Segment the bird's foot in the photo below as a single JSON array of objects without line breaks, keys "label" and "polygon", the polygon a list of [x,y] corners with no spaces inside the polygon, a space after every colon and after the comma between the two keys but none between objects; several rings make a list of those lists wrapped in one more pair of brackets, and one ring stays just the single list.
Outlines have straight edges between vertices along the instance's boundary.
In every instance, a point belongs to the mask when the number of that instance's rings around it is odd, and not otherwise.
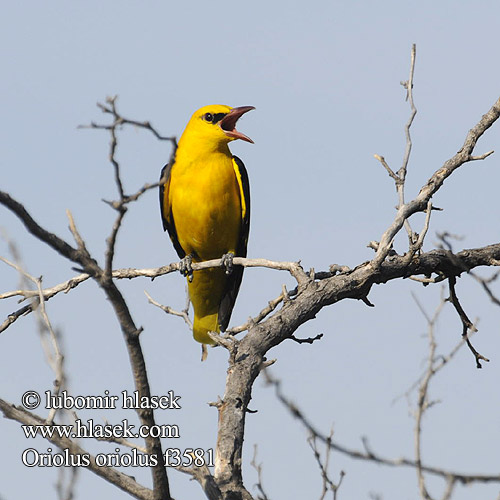
[{"label": "bird's foot", "polygon": [[193,278],[192,260],[192,256],[190,255],[186,255],[180,262],[179,270],[182,275],[188,278],[189,282],[192,282]]},{"label": "bird's foot", "polygon": [[233,271],[233,263],[234,253],[230,252],[228,253],[223,255],[221,261],[221,266],[225,268],[225,273],[228,275],[232,273]]}]

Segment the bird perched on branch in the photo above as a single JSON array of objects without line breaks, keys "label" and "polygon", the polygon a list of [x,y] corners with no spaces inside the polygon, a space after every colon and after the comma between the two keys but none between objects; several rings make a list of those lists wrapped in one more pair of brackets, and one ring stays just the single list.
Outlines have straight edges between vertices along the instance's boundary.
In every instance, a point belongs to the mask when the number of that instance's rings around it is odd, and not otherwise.
[{"label": "bird perched on branch", "polygon": [[[250,106],[232,108],[224,105],[209,105],[200,109],[193,114],[181,137],[173,160],[163,168],[161,176],[160,197],[161,212],[164,230],[168,231],[173,244],[181,260],[181,272],[188,277],[189,296],[194,308],[193,337],[202,344],[215,344],[207,333],[224,331],[228,325],[242,279],[243,266],[232,266],[233,256],[246,257],[250,217],[250,197],[248,176],[243,161],[230,153],[228,143],[238,138],[253,143],[251,139],[234,128],[241,115],[255,108]],[[223,267],[192,271],[191,263],[222,258]]]}]

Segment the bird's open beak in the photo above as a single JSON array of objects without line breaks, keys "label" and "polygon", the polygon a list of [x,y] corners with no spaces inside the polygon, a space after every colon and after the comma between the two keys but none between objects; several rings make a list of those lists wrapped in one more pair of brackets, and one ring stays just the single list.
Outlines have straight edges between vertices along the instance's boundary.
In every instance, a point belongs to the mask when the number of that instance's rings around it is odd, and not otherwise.
[{"label": "bird's open beak", "polygon": [[226,135],[234,139],[241,139],[248,142],[253,143],[252,139],[240,132],[235,128],[236,123],[241,116],[245,113],[254,109],[256,109],[252,106],[242,106],[238,107],[232,108],[230,112],[221,120],[219,125]]}]

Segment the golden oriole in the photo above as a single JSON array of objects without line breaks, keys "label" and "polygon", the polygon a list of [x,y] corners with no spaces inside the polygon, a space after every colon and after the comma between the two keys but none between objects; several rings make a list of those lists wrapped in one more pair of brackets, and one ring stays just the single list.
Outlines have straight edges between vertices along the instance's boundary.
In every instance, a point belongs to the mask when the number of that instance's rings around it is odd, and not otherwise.
[{"label": "golden oriole", "polygon": [[[237,256],[246,257],[250,217],[250,197],[248,176],[243,162],[229,151],[228,143],[236,139],[254,143],[250,138],[235,129],[238,118],[255,107],[247,106],[233,108],[223,105],[208,105],[195,112],[188,123],[179,141],[174,159],[162,169],[161,179],[166,180],[160,187],[160,201],[163,226],[168,232],[176,251],[181,259],[181,272],[188,277],[189,296],[194,308],[193,337],[202,344],[214,344],[207,332],[221,332],[227,328],[243,276],[243,266],[232,267],[232,257]],[[192,272],[191,262],[198,262],[222,258],[226,268],[212,268]]]}]

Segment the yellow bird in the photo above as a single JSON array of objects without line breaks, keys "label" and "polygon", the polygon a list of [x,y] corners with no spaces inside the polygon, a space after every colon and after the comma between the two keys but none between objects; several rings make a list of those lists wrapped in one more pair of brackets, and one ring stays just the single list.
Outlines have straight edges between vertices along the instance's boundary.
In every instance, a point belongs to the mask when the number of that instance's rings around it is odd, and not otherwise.
[{"label": "yellow bird", "polygon": [[[160,201],[163,226],[168,232],[181,261],[181,272],[188,277],[188,289],[194,312],[193,333],[194,339],[203,344],[214,344],[207,332],[220,332],[227,328],[243,276],[243,266],[232,267],[233,256],[246,257],[250,217],[250,197],[248,176],[243,161],[230,153],[228,143],[238,138],[253,143],[251,139],[234,128],[236,123],[243,114],[255,108],[250,106],[232,108],[224,105],[208,105],[195,112],[188,123],[179,141],[174,160],[162,169],[161,179],[167,179],[160,189]],[[193,271],[190,263],[223,258],[224,267]]]}]

